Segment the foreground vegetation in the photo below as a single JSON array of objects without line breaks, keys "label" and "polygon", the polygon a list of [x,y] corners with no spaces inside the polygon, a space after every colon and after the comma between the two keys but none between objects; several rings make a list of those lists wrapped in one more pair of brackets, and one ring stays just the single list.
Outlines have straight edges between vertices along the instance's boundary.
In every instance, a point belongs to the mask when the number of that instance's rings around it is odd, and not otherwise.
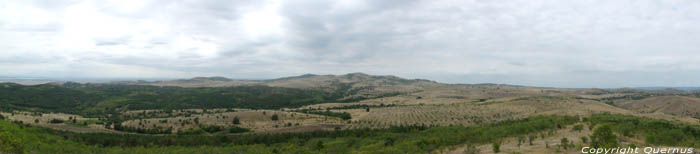
[{"label": "foreground vegetation", "polygon": [[8,152],[21,153],[30,153],[34,152],[43,153],[424,153],[448,146],[464,144],[484,144],[497,141],[502,138],[512,136],[533,133],[546,130],[558,129],[565,125],[569,125],[578,121],[579,117],[565,116],[541,116],[512,121],[506,121],[485,126],[474,126],[470,127],[458,126],[442,126],[438,127],[416,126],[402,126],[385,129],[369,129],[339,130],[335,131],[258,135],[220,135],[206,136],[202,135],[158,136],[104,134],[79,134],[49,130],[50,129],[22,125],[4,121],[0,121],[0,150]]},{"label": "foreground vegetation", "polygon": [[598,114],[586,119],[591,123],[592,126],[604,126],[609,127],[614,132],[622,136],[641,139],[647,144],[652,145],[679,146],[700,148],[700,126],[677,122],[663,120],[637,117],[628,115],[608,114]]},{"label": "foreground vegetation", "polygon": [[[94,133],[84,134],[61,131],[9,122],[0,120],[0,151],[14,153],[425,153],[452,146],[490,144],[499,145],[504,138],[520,136],[535,136],[565,128],[565,126],[579,123],[581,118],[573,116],[539,116],[516,120],[512,120],[481,126],[438,126],[434,127],[424,126],[398,126],[385,129],[356,129],[329,131],[319,131],[300,133],[226,135],[178,135],[160,136],[116,134],[98,134]],[[590,147],[627,146],[618,144],[618,137],[643,138],[646,145],[658,145],[692,147],[700,147],[700,126],[669,121],[614,114],[598,114],[587,118],[583,118],[584,122],[589,123],[589,129],[596,131],[590,137]],[[575,129],[584,129],[579,125],[575,125]]]}]

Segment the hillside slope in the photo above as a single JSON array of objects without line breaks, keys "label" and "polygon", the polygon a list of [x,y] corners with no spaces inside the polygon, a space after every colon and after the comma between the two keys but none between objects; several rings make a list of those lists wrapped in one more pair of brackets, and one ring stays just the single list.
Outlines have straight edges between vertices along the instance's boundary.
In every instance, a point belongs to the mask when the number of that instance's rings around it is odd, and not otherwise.
[{"label": "hillside slope", "polygon": [[639,100],[633,100],[618,102],[616,104],[621,107],[626,109],[631,110],[637,111],[643,113],[663,113],[673,115],[688,116],[697,118],[700,117],[700,98],[685,96],[660,96],[656,97],[651,97]]}]

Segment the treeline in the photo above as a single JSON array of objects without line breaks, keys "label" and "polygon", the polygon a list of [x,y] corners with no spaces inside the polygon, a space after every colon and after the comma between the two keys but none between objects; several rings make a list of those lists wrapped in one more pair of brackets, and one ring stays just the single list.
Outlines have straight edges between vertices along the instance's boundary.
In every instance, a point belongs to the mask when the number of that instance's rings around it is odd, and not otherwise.
[{"label": "treeline", "polygon": [[314,90],[259,86],[192,88],[131,85],[94,84],[81,84],[73,83],[63,86],[47,84],[28,86],[10,83],[0,83],[0,110],[6,111],[19,110],[45,112],[56,112],[76,114],[91,117],[98,117],[110,114],[118,114],[118,111],[131,110],[161,109],[166,110],[200,108],[235,108],[268,109],[293,108],[313,104],[334,101],[345,96]]}]

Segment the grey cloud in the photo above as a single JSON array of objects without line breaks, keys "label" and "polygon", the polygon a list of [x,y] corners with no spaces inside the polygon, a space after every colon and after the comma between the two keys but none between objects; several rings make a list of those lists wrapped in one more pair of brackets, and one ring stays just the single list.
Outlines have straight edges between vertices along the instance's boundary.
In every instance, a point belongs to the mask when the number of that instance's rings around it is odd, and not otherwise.
[{"label": "grey cloud", "polygon": [[[19,58],[0,58],[0,62],[6,65],[47,64],[67,65],[98,64],[128,66],[132,69],[152,69],[182,76],[217,75],[245,78],[270,78],[307,73],[326,74],[338,74],[352,72],[364,72],[372,74],[395,75],[412,78],[425,78],[454,83],[472,83],[489,82],[541,86],[575,87],[672,86],[697,86],[700,68],[700,14],[700,1],[631,1],[567,1],[545,0],[489,1],[474,0],[460,1],[431,1],[427,0],[397,1],[315,1],[311,0],[281,1],[277,13],[283,20],[279,26],[281,32],[257,37],[246,24],[245,15],[264,9],[276,1],[146,1],[143,8],[132,10],[96,1],[92,6],[101,13],[135,25],[146,22],[165,25],[130,31],[123,38],[110,36],[90,38],[94,47],[89,46],[78,48],[71,45],[43,46],[70,36],[61,23],[46,25],[12,25],[23,29],[8,29],[9,22],[0,15],[0,51]],[[28,5],[59,14],[67,8],[84,2],[27,1],[17,5]],[[0,71],[0,75],[7,74],[21,74],[21,72]]]}]

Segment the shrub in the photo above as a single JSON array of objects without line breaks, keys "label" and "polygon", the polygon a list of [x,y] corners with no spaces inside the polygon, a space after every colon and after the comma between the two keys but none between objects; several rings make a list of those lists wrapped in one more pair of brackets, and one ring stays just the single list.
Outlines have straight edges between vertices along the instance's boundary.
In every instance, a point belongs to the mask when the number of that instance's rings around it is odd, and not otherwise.
[{"label": "shrub", "polygon": [[495,153],[499,153],[500,151],[500,145],[502,145],[498,142],[493,142],[492,144],[493,152]]},{"label": "shrub", "polygon": [[574,125],[573,128],[574,132],[575,131],[581,132],[583,129],[583,125],[579,124],[578,125]]},{"label": "shrub", "polygon": [[233,124],[237,124],[235,125],[240,124],[240,120],[237,116],[233,118]]},{"label": "shrub", "polygon": [[51,123],[55,123],[53,124],[58,123],[64,123],[64,120],[57,119],[53,119],[49,122]]},{"label": "shrub", "polygon": [[229,129],[229,133],[242,133],[250,131],[250,129],[246,128],[244,128],[235,126],[230,128]]},{"label": "shrub", "polygon": [[206,132],[200,129],[187,129],[189,130],[185,130],[177,133],[179,134],[177,135],[198,135],[203,134]]},{"label": "shrub", "polygon": [[272,115],[271,120],[275,121],[279,120],[279,116],[277,114],[273,114],[275,115]]},{"label": "shrub", "polygon": [[209,133],[213,133],[218,132],[224,129],[220,126],[212,125],[199,125],[200,129]]},{"label": "shrub", "polygon": [[560,146],[565,149],[569,149],[568,148],[570,145],[568,140],[565,136],[564,138],[562,138],[560,142]]},{"label": "shrub", "polygon": [[613,134],[612,130],[609,125],[603,125],[597,128],[596,128],[593,134],[590,138],[591,138],[591,146],[595,148],[611,148],[618,147],[617,135]]},{"label": "shrub", "polygon": [[343,112],[341,116],[339,117],[344,120],[348,120],[352,118],[351,116],[352,115],[346,112]]}]

